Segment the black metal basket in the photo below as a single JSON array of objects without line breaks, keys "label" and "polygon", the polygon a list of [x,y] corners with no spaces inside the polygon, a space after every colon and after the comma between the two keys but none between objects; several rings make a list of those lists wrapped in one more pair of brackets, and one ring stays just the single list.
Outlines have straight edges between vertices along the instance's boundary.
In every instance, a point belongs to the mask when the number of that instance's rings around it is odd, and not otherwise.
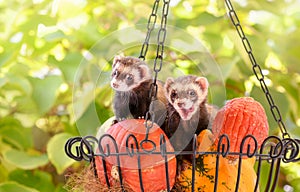
[{"label": "black metal basket", "polygon": [[[254,141],[255,145],[251,147],[246,145],[247,153],[242,153],[230,152],[230,141],[228,135],[221,135],[218,143],[217,150],[213,152],[197,151],[196,150],[185,152],[185,155],[192,155],[192,172],[195,174],[197,155],[215,155],[215,176],[213,179],[214,187],[214,191],[218,191],[219,159],[225,157],[236,157],[237,159],[238,168],[236,178],[236,183],[235,190],[231,191],[238,191],[240,183],[240,174],[242,170],[243,158],[251,158],[255,157],[257,166],[256,167],[256,173],[257,177],[254,191],[258,191],[259,188],[264,191],[275,191],[277,184],[281,163],[299,162],[299,145],[300,141],[297,139],[289,139],[291,138],[282,139],[276,136],[270,136],[264,140],[259,150],[258,150],[256,138],[251,135],[244,137],[240,145],[241,151],[245,148],[245,143],[248,139]],[[105,134],[99,139],[92,136],[70,138],[65,145],[66,154],[71,158],[77,161],[85,160],[92,163],[95,172],[95,177],[99,176],[96,171],[95,158],[101,159],[103,167],[106,167],[106,159],[110,157],[115,157],[119,159],[123,156],[134,157],[140,157],[145,156],[149,157],[149,154],[161,155],[165,159],[164,164],[166,170],[168,170],[168,161],[165,157],[172,154],[177,154],[180,152],[168,151],[163,143],[165,143],[166,138],[162,134],[160,140],[161,144],[159,150],[156,150],[157,145],[153,144],[153,149],[143,149],[141,144],[144,140],[138,143],[134,135],[128,135],[126,139],[128,144],[127,148],[127,152],[117,153],[113,153],[109,151],[118,151],[119,148],[117,143],[111,135]],[[102,142],[104,138],[108,138],[112,141],[113,145],[108,148],[115,148],[104,151],[103,148],[107,144]],[[167,187],[165,191],[171,191],[168,171],[159,177],[165,177]],[[268,174],[264,173],[264,178],[261,177],[262,169],[262,163],[267,163]],[[122,169],[118,169],[119,182],[121,187],[124,186],[122,175]],[[139,172],[140,181],[139,183],[141,191],[144,191],[142,173]],[[110,187],[108,175],[107,171],[103,171],[103,177],[106,178],[107,186]],[[136,166],[136,170],[141,170],[143,165],[139,160]],[[198,191],[194,188],[195,183],[192,180],[191,187],[192,191]],[[197,137],[195,136],[193,141],[195,147],[197,142]],[[118,160],[117,167],[121,167],[120,161]],[[260,184],[265,182],[265,187]],[[130,143],[130,141],[135,141],[135,143]]]}]

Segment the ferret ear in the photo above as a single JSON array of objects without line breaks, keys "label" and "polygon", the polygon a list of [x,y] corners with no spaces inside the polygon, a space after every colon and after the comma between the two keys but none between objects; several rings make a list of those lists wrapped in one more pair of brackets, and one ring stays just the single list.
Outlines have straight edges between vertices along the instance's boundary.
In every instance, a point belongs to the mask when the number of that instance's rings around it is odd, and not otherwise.
[{"label": "ferret ear", "polygon": [[142,65],[144,64],[138,66],[138,67],[140,71],[142,79],[150,79],[151,77],[151,73],[149,67],[146,65]]},{"label": "ferret ear", "polygon": [[140,63],[143,64],[147,64],[139,58],[135,57],[131,57],[132,61],[130,61],[134,64]]},{"label": "ferret ear", "polygon": [[197,77],[195,81],[200,87],[202,90],[202,91],[207,93],[208,88],[209,84],[206,78],[204,77]]},{"label": "ferret ear", "polygon": [[121,61],[121,59],[124,57],[120,55],[116,55],[114,58],[112,66],[112,68],[115,68],[116,64]]},{"label": "ferret ear", "polygon": [[171,86],[174,82],[174,79],[172,77],[168,77],[164,85],[164,90],[167,97],[170,97],[168,96],[167,96],[170,91]]}]

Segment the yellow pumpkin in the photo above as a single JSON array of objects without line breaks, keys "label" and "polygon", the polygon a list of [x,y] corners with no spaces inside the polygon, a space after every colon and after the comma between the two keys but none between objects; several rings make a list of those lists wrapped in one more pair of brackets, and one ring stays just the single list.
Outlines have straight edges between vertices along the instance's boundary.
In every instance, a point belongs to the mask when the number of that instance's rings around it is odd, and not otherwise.
[{"label": "yellow pumpkin", "polygon": [[[214,191],[215,178],[216,166],[216,154],[210,154],[208,155],[202,155],[198,156],[196,160],[195,173],[195,179],[194,188],[196,192],[209,192]],[[238,162],[232,162],[230,159],[219,156],[218,179],[217,187],[217,191],[228,192],[235,191],[236,184],[238,172]],[[238,191],[241,192],[253,192],[256,182],[256,175],[255,171],[253,167],[255,162],[255,158],[242,159],[241,174]],[[178,175],[176,183],[178,189],[183,192],[188,192],[192,191],[192,165],[190,161],[184,160],[181,166],[183,171]],[[215,146],[213,145],[209,146],[212,141],[213,136],[209,130],[204,130],[198,135],[198,140],[202,141],[200,145],[199,144],[198,149],[204,149],[208,147],[210,149],[205,151],[215,151]]]}]

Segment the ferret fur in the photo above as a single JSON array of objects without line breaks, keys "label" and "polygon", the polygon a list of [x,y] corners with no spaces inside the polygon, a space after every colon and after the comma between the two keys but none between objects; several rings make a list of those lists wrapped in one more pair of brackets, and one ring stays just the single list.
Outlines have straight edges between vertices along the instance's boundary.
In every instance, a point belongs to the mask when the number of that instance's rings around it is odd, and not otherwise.
[{"label": "ferret fur", "polygon": [[209,85],[207,79],[204,77],[200,77],[189,75],[187,76],[183,76],[176,79],[168,78],[164,86],[165,95],[168,100],[168,105],[167,109],[168,113],[168,117],[165,127],[164,125],[165,132],[173,146],[175,151],[179,152],[186,151],[192,151],[193,147],[193,140],[194,134],[198,135],[202,130],[207,129],[209,122],[210,117],[207,108],[207,102],[206,104],[208,88]]},{"label": "ferret fur", "polygon": [[[113,101],[113,108],[117,122],[129,118],[144,118],[149,108],[151,102],[151,98],[149,97],[151,85],[153,82],[152,78],[152,74],[146,63],[138,58],[127,56],[116,56],[113,61],[112,70],[111,86],[115,91],[115,95]],[[158,88],[157,93],[157,100],[154,106],[155,117],[156,116],[154,121],[159,125],[160,125],[164,122],[164,118],[166,115],[166,110],[167,100],[164,96],[163,88],[164,84],[160,81],[156,82]],[[160,113],[164,113],[164,115]]]}]

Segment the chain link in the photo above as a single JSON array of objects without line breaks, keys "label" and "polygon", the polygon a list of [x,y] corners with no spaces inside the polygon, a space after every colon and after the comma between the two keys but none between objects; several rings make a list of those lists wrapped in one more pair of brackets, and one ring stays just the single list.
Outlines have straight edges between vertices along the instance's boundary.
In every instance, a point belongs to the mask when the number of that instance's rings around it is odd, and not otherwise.
[{"label": "chain link", "polygon": [[[167,30],[167,17],[169,12],[169,8],[170,0],[164,0],[163,3],[162,13],[162,17],[160,25],[160,29],[159,29],[157,37],[157,41],[156,56],[154,60],[154,65],[153,69],[154,73],[153,81],[151,85],[150,90],[149,96],[151,99],[151,103],[149,107],[149,111],[146,113],[145,120],[145,126],[147,130],[146,135],[146,139],[144,140],[147,140],[149,129],[151,129],[152,128],[155,116],[154,109],[154,102],[157,98],[157,93],[158,89],[157,82],[158,73],[161,71],[163,62],[164,50],[164,46],[166,38]],[[149,42],[143,44],[142,51],[144,46],[148,46],[144,49],[148,49]],[[156,11],[157,13],[157,8],[156,4],[158,5],[157,1],[156,0],[153,7],[156,7]],[[141,54],[140,58],[144,58],[146,54]],[[146,37],[146,41],[145,42],[149,40],[150,39]],[[147,35],[149,34],[148,32]],[[143,53],[145,52],[140,52]]]},{"label": "chain link", "polygon": [[151,37],[151,33],[153,30],[155,26],[157,18],[157,12],[159,5],[160,0],[155,0],[152,9],[152,11],[148,19],[147,27],[147,31],[145,40],[142,46],[139,58],[145,60],[146,55],[148,50],[150,37]]},{"label": "chain link", "polygon": [[[167,29],[166,31],[167,23],[167,18],[169,11],[169,2],[171,1],[165,0],[164,1],[163,8],[162,13],[163,13],[162,17],[161,24],[158,34],[157,39],[157,44],[156,57],[154,61],[154,72],[156,73],[155,77],[161,71],[163,59],[164,49],[164,45],[166,37],[166,35]],[[159,65],[156,64],[159,63]]]},{"label": "chain link", "polygon": [[245,50],[247,53],[249,57],[250,61],[252,65],[252,69],[256,77],[259,82],[269,104],[271,112],[281,131],[283,138],[290,138],[290,136],[287,132],[286,127],[282,119],[282,116],[277,105],[275,104],[270,92],[265,82],[265,77],[260,66],[256,61],[252,51],[251,45],[248,39],[245,35],[243,29],[241,25],[238,17],[235,10],[234,9],[230,0],[225,0],[225,3],[228,9],[228,14],[231,20],[231,21],[235,27],[238,34],[241,40]]}]

